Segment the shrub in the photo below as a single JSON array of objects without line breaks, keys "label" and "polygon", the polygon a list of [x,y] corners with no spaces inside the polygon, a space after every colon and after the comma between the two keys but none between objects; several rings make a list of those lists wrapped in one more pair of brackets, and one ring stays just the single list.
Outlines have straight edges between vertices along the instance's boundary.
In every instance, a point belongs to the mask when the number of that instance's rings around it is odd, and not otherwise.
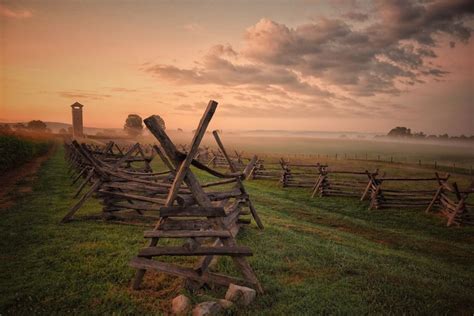
[{"label": "shrub", "polygon": [[4,135],[0,135],[0,174],[2,174],[9,169],[17,167],[39,155],[46,153],[51,143],[45,140],[39,140],[27,139],[11,134],[6,134]]}]

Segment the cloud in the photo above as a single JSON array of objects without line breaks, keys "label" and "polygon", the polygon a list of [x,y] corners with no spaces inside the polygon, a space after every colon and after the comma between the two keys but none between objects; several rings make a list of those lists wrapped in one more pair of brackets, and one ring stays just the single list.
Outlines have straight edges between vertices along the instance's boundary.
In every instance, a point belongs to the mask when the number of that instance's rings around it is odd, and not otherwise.
[{"label": "cloud", "polygon": [[[381,114],[399,107],[388,104],[381,106],[376,105],[377,98],[383,96],[397,96],[430,80],[440,80],[449,75],[448,71],[436,65],[435,61],[438,57],[435,51],[443,42],[455,49],[456,43],[466,43],[470,40],[473,11],[472,0],[424,0],[416,1],[394,0],[375,0],[366,12],[357,7],[337,18],[322,17],[309,23],[305,23],[292,27],[264,18],[244,31],[243,40],[238,51],[228,44],[212,46],[204,56],[195,62],[194,67],[182,68],[167,64],[147,64],[144,70],[160,80],[181,85],[209,85],[220,91],[229,91],[233,93],[232,103],[240,102],[241,109],[226,110],[234,115],[257,115],[265,113],[273,115],[320,115],[321,109],[326,108],[325,114],[344,115],[349,112],[358,115],[362,113]],[[188,105],[177,109],[181,111],[195,109]]]},{"label": "cloud", "polygon": [[200,24],[196,23],[189,23],[184,25],[183,24],[183,29],[189,32],[196,33],[202,32],[204,29]]},{"label": "cloud", "polygon": [[124,92],[131,93],[138,92],[138,90],[136,89],[132,89],[121,87],[113,87],[115,88],[110,88],[110,91],[117,92]]},{"label": "cloud", "polygon": [[190,69],[184,69],[169,65],[163,65],[159,64],[147,67],[145,71],[160,79],[178,84],[214,84],[226,86],[257,85],[273,85],[280,86],[292,92],[304,94],[329,96],[330,92],[321,90],[317,85],[311,85],[301,80],[296,73],[290,70],[279,67],[274,67],[270,66],[264,67],[251,63],[238,63],[231,59],[238,55],[230,46],[216,45],[210,49],[198,66]]},{"label": "cloud", "polygon": [[375,12],[379,18],[379,22],[372,25],[371,30],[376,37],[382,42],[389,42],[391,43],[402,40],[413,40],[423,45],[436,46],[436,41],[434,36],[440,33],[446,33],[461,41],[465,42],[469,39],[472,30],[464,23],[463,19],[474,14],[474,7],[471,0],[443,0],[422,2],[393,0],[379,0],[375,2]]},{"label": "cloud", "polygon": [[80,99],[99,100],[103,100],[103,99],[112,97],[112,95],[108,94],[104,94],[98,93],[79,90],[73,90],[71,91],[59,91],[58,94],[59,96],[70,99]]},{"label": "cloud", "polygon": [[[244,104],[240,103],[236,104],[225,102],[220,105],[219,112],[220,116],[235,117],[262,117],[283,118],[288,117],[291,111],[291,117],[302,118],[316,115],[322,117],[326,117],[334,115],[346,116],[349,112],[340,111],[332,105],[328,103],[323,103],[311,105],[305,104],[299,104],[296,106],[293,104],[282,105],[270,104],[272,105],[258,103]],[[193,104],[183,104],[173,107],[177,114],[184,115],[193,115],[197,112],[202,112],[206,106],[202,103],[197,103]]]},{"label": "cloud", "polygon": [[367,20],[369,19],[369,15],[366,13],[364,13],[356,11],[350,11],[342,15],[343,17],[348,19],[351,20],[362,22]]},{"label": "cloud", "polygon": [[34,15],[33,14],[30,10],[20,9],[15,9],[9,8],[6,6],[2,4],[0,4],[0,16],[7,17],[7,18],[20,19],[30,18]]},{"label": "cloud", "polygon": [[401,80],[445,73],[426,64],[427,59],[436,57],[432,49],[436,45],[435,36],[442,34],[449,35],[452,39],[465,42],[470,38],[471,31],[464,23],[463,18],[472,15],[467,6],[468,1],[434,1],[425,6],[406,1],[377,1],[375,7],[376,21],[364,28],[357,28],[343,20],[323,18],[314,23],[300,25],[294,28],[263,18],[255,25],[246,30],[243,54],[248,58],[258,63],[289,68],[302,72],[305,76],[319,79],[329,84],[339,86],[356,95],[373,95],[381,93],[394,94],[401,93],[398,84]]}]

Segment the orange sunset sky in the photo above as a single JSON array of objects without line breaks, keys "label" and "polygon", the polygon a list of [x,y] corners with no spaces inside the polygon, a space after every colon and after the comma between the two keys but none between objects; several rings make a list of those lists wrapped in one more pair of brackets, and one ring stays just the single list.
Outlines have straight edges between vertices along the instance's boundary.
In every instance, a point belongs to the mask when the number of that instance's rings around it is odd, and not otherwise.
[{"label": "orange sunset sky", "polygon": [[161,114],[169,128],[193,129],[209,99],[215,99],[220,104],[212,127],[226,129],[257,129],[385,132],[400,125],[428,133],[474,134],[473,9],[472,0],[381,1],[279,1],[149,1],[99,0],[39,1],[0,1],[0,121],[11,122],[39,119],[46,121],[70,122],[70,105],[77,100],[85,105],[84,124],[90,127],[122,127],[127,114],[134,113],[146,117],[152,114]]}]

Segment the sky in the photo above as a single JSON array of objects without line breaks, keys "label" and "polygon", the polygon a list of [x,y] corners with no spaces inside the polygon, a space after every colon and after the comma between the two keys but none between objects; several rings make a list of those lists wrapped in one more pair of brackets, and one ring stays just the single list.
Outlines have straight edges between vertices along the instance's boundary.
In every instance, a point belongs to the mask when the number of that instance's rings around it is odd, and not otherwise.
[{"label": "sky", "polygon": [[77,101],[84,105],[84,124],[89,127],[120,128],[130,112],[145,117],[156,114],[162,117],[169,128],[194,129],[210,98],[220,103],[211,127],[227,130],[293,130],[386,132],[396,126],[405,126],[429,134],[474,135],[474,47],[472,36],[474,25],[474,6],[470,0],[426,0],[414,1],[392,0],[359,1],[353,0],[312,0],[170,1],[132,0],[0,1],[0,121],[11,122],[39,119],[46,121],[71,122],[71,104]]}]

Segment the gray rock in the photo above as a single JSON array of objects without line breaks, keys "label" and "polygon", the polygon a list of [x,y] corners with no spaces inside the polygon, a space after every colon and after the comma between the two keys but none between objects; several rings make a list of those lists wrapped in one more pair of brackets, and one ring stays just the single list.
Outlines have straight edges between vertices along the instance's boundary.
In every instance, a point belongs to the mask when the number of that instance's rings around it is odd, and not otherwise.
[{"label": "gray rock", "polygon": [[225,309],[231,308],[234,305],[233,302],[230,301],[225,299],[220,299],[219,298],[218,303]]},{"label": "gray rock", "polygon": [[214,301],[207,301],[196,305],[192,312],[192,316],[204,316],[215,315],[219,313],[224,309],[222,307],[218,302]]},{"label": "gray rock", "polygon": [[172,313],[175,315],[186,315],[189,311],[191,308],[191,302],[189,298],[184,295],[179,295],[172,300]]},{"label": "gray rock", "polygon": [[256,291],[253,289],[247,287],[239,286],[234,284],[230,284],[226,294],[225,299],[233,302],[240,305],[247,306],[255,299],[256,295]]}]

